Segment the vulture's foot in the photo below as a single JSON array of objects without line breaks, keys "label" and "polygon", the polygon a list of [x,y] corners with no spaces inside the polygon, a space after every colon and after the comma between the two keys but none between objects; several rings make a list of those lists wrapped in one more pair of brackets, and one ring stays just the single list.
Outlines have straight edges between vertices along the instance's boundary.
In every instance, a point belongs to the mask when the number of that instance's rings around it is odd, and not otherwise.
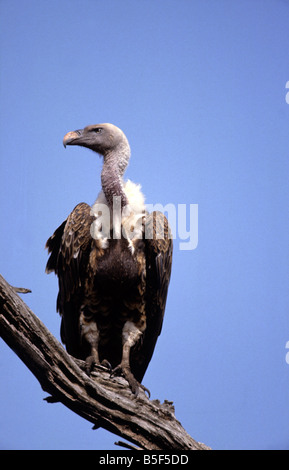
[{"label": "vulture's foot", "polygon": [[104,369],[109,371],[111,374],[112,368],[112,367],[110,363],[106,360],[104,360],[100,363],[97,355],[92,354],[92,355],[87,357],[85,361],[85,370],[88,376],[89,375],[90,376],[92,371],[94,367],[99,367],[100,369]]},{"label": "vulture's foot", "polygon": [[117,367],[112,370],[111,375],[112,376],[117,375],[121,375],[126,379],[133,394],[137,397],[139,393],[139,390],[142,389],[146,394],[147,392],[149,399],[150,397],[150,391],[143,385],[136,380],[129,367],[122,364],[119,364]]}]

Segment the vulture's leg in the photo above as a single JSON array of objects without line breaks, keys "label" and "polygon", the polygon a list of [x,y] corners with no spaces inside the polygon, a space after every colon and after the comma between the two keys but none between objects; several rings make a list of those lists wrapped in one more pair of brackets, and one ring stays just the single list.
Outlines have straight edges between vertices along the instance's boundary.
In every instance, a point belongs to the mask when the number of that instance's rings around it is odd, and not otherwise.
[{"label": "vulture's leg", "polygon": [[125,378],[128,382],[131,389],[134,395],[137,396],[139,392],[140,387],[150,395],[150,391],[137,381],[131,371],[130,362],[130,352],[131,348],[135,345],[141,336],[142,332],[133,322],[127,321],[124,326],[122,332],[122,341],[123,345],[122,352],[122,359],[120,364],[113,370],[112,374],[122,373]]},{"label": "vulture's leg", "polygon": [[85,316],[83,311],[80,316],[79,323],[80,327],[81,339],[86,341],[89,345],[91,349],[91,354],[85,359],[86,365],[86,371],[89,376],[94,365],[100,365],[98,349],[99,341],[99,331],[96,323],[92,317]]}]

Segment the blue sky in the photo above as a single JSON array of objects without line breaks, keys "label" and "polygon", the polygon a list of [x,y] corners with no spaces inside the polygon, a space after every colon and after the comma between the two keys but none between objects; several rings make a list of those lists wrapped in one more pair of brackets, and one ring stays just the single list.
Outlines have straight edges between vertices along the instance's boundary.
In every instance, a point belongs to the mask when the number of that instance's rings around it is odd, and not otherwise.
[{"label": "blue sky", "polygon": [[[60,320],[55,310],[57,279],[44,273],[47,255],[43,247],[47,239],[79,201],[93,203],[100,189],[101,160],[91,152],[80,148],[63,149],[62,138],[66,132],[99,122],[111,122],[122,128],[131,143],[132,156],[126,176],[141,185],[148,203],[199,205],[198,247],[191,251],[182,251],[175,239],[173,269],[163,330],[144,380],[154,398],[174,400],[177,418],[194,438],[216,449],[289,449],[289,366],[285,360],[289,338],[289,247],[288,243],[289,169],[289,106],[286,101],[286,84],[289,79],[289,2],[284,0],[218,0],[78,0],[25,0],[0,0],[0,113],[1,131],[0,148],[1,274],[12,284],[32,288],[32,293],[24,299],[58,339]],[[0,346],[1,395],[0,410],[0,449],[114,449],[115,436],[103,430],[91,431],[91,425],[59,404],[50,405],[43,401],[45,394],[34,377],[1,339]]]}]

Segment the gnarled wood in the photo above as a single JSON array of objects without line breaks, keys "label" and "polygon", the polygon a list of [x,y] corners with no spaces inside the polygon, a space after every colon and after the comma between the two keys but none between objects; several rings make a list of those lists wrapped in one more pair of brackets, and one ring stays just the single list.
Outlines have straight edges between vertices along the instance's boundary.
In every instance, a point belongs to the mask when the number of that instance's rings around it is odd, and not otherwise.
[{"label": "gnarled wood", "polygon": [[0,336],[28,367],[38,380],[43,390],[51,394],[46,401],[53,402],[58,401],[93,424],[95,428],[101,427],[137,445],[145,450],[209,450],[207,446],[197,442],[186,432],[174,415],[174,409],[171,403],[166,401],[161,405],[158,400],[149,400],[142,390],[137,398],[133,396],[126,381],[120,377],[113,377],[105,370],[95,370],[90,378],[82,369],[83,361],[73,359],[39,319],[28,307],[0,274]]}]

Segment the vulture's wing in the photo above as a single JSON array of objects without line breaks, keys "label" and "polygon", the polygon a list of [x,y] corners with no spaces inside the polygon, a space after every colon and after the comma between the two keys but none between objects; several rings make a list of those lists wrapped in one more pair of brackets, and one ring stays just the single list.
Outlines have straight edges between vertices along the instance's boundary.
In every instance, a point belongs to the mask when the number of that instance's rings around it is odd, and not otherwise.
[{"label": "vulture's wing", "polygon": [[141,382],[152,356],[158,336],[161,332],[171,272],[173,245],[172,237],[167,218],[160,211],[156,211],[146,216],[145,225],[145,240],[146,262],[146,319],[147,325],[143,337],[141,351],[137,356],[139,360],[135,363],[132,357],[132,370],[136,378]]},{"label": "vulture's wing", "polygon": [[74,209],[68,217],[67,220],[62,223],[48,240],[46,246],[50,255],[46,268],[46,272],[54,271],[57,275],[59,280],[59,291],[57,301],[57,309],[62,316],[61,331],[61,339],[66,345],[68,352],[75,356],[79,356],[79,311],[83,297],[84,285],[91,243],[90,227],[94,219],[92,215],[90,206],[85,203],[80,203]]}]

